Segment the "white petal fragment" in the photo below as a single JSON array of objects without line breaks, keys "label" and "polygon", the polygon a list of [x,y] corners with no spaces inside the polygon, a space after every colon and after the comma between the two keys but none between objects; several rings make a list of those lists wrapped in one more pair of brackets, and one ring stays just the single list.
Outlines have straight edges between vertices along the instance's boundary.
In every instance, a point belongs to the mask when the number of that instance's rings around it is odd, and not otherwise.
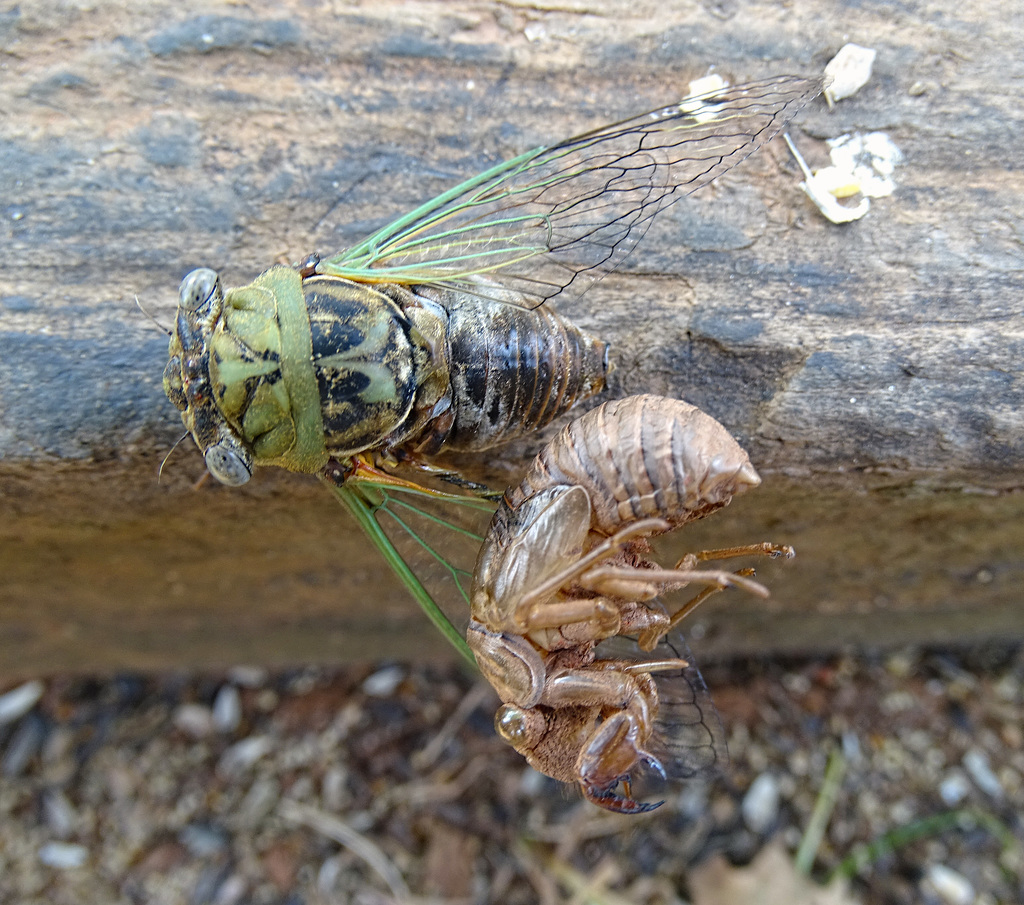
[{"label": "white petal fragment", "polygon": [[873,63],[877,52],[872,49],[849,43],[842,47],[835,57],[827,64],[824,71],[826,78],[831,80],[823,92],[830,107],[837,101],[854,95],[870,79]]},{"label": "white petal fragment", "polygon": [[[846,223],[863,217],[871,207],[869,199],[891,195],[895,188],[894,171],[902,159],[902,153],[884,132],[865,133],[853,133],[828,140],[832,165],[812,172],[788,135],[784,137],[804,175],[804,181],[799,185],[827,219],[834,223]],[[858,194],[862,197],[856,206],[848,206],[840,203],[839,199],[850,198]]]},{"label": "white petal fragment", "polygon": [[863,196],[856,207],[849,207],[840,203],[836,195],[832,193],[829,186],[835,183],[835,176],[831,174],[820,179],[812,172],[787,133],[784,137],[804,176],[804,181],[800,183],[800,187],[827,219],[836,224],[844,223],[859,219],[865,215],[870,208],[870,201]]}]

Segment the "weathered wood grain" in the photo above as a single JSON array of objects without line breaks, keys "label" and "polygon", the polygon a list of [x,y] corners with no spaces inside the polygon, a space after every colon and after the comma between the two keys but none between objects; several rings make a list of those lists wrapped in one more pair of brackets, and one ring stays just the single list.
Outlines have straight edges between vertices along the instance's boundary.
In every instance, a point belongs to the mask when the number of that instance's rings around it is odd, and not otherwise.
[{"label": "weathered wood grain", "polygon": [[[705,614],[711,653],[1022,635],[1024,424],[1024,202],[1022,109],[1024,13],[1017,4],[864,5],[839,11],[831,4],[568,2],[277,3],[260,9],[195,3],[72,5],[44,0],[0,11],[0,632],[0,672],[425,653],[423,622],[316,482],[267,475],[246,491],[188,487],[202,467],[188,442],[171,458],[167,483],[156,483],[156,464],[179,435],[177,416],[159,388],[167,341],[134,303],[169,323],[180,277],[195,266],[217,267],[229,283],[245,283],[268,264],[342,246],[487,164],[540,143],[671,99],[711,66],[734,82],[784,72],[816,73],[847,39],[879,49],[873,80],[831,113],[819,102],[802,114],[793,135],[815,164],[826,160],[822,139],[851,131],[885,130],[905,153],[894,197],[877,201],[866,219],[840,228],[824,222],[796,187],[798,170],[777,142],[710,189],[664,213],[630,261],[567,312],[612,341],[617,359],[611,393],[653,391],[686,398],[719,418],[745,443],[766,485],[690,536],[792,541],[800,558],[768,577],[777,593],[766,609],[732,598]],[[504,450],[482,466],[507,477],[523,465],[536,440]]]}]

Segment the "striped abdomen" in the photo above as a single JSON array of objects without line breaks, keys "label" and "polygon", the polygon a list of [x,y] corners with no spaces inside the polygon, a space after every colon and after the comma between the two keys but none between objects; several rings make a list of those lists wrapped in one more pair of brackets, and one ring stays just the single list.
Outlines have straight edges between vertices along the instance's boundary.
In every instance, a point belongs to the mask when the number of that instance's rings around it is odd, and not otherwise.
[{"label": "striped abdomen", "polygon": [[530,309],[494,301],[476,300],[471,304],[451,306],[448,330],[451,382],[455,422],[445,442],[448,447],[458,450],[483,450],[543,427],[581,400],[602,390],[607,368],[607,344],[594,338],[545,307]]},{"label": "striped abdomen", "polygon": [[761,483],[745,452],[722,425],[689,403],[652,395],[640,395],[606,403],[570,423],[535,459],[521,484],[507,495],[506,504],[513,512],[527,498],[552,486],[582,486],[588,493],[593,508],[592,529],[609,536],[627,524],[645,517],[663,518],[675,527],[725,505],[736,492]]}]

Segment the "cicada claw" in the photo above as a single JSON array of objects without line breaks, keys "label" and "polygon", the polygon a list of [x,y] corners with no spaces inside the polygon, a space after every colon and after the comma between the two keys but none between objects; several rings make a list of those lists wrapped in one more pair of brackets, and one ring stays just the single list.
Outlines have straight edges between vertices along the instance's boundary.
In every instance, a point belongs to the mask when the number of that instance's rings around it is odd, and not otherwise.
[{"label": "cicada claw", "polygon": [[668,778],[665,768],[659,759],[650,754],[642,753],[640,759],[645,766],[659,774],[663,780],[667,780]]},{"label": "cicada claw", "polygon": [[631,797],[618,794],[614,789],[600,789],[583,784],[581,786],[585,799],[607,810],[628,815],[633,815],[652,811],[664,804],[664,800],[653,802],[640,802]]}]

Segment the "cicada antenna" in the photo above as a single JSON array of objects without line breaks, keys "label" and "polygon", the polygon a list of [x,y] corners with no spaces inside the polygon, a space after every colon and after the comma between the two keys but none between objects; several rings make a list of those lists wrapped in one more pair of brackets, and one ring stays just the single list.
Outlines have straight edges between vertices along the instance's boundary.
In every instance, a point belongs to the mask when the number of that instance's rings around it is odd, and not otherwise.
[{"label": "cicada antenna", "polygon": [[156,317],[147,310],[142,304],[137,295],[136,294],[135,299],[136,304],[139,309],[158,329],[169,337],[173,335],[172,331],[158,321]]},{"label": "cicada antenna", "polygon": [[168,460],[180,444],[182,442],[189,436],[187,430],[173,445],[161,462],[158,471],[158,483],[161,481],[164,468]]},{"label": "cicada antenna", "polygon": [[342,191],[334,201],[330,203],[320,218],[313,227],[313,232],[319,230],[327,220],[346,200],[351,193],[365,182],[371,179],[375,174],[371,173],[367,173],[357,178]]}]

